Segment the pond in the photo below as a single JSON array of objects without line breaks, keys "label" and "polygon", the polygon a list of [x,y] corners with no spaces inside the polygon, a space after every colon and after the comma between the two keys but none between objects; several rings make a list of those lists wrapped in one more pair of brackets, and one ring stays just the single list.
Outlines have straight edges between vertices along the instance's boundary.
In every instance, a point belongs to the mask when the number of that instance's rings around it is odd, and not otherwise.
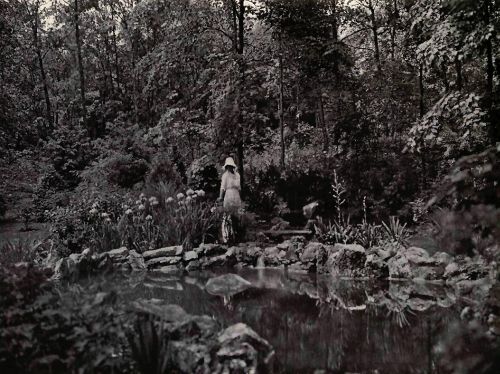
[{"label": "pond", "polygon": [[[433,350],[440,336],[453,328],[460,328],[460,311],[464,307],[451,289],[437,285],[407,282],[381,282],[334,279],[327,276],[315,276],[269,269],[244,269],[236,272],[256,286],[232,297],[228,303],[221,297],[211,295],[204,290],[207,280],[221,273],[200,272],[182,276],[165,275],[153,273],[108,276],[104,279],[103,290],[117,290],[123,301],[132,301],[139,298],[163,300],[168,303],[178,304],[191,314],[212,316],[225,326],[238,322],[244,322],[272,344],[275,350],[275,372],[286,373],[436,373]],[[84,287],[86,282],[95,282],[95,278],[82,281]]]}]

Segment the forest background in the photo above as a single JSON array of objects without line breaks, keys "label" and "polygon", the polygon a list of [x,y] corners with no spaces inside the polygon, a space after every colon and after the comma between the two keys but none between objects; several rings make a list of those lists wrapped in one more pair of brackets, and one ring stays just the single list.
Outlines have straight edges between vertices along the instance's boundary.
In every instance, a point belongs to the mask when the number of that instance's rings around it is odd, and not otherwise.
[{"label": "forest background", "polygon": [[[323,217],[334,218],[340,204],[352,222],[388,220],[391,215],[413,226],[431,224],[442,247],[457,252],[480,252],[500,238],[499,152],[500,130],[499,96],[500,66],[499,35],[500,14],[498,0],[294,0],[141,0],[0,0],[0,213],[12,219],[35,220],[73,228],[62,234],[71,252],[80,251],[84,244],[79,226],[96,202],[108,208],[127,195],[167,188],[172,193],[188,188],[205,191],[208,198],[216,198],[223,159],[231,154],[237,160],[243,179],[243,196],[249,210],[264,218],[280,217],[299,223],[302,205],[319,200]],[[332,183],[342,187],[342,201],[332,191]]]}]

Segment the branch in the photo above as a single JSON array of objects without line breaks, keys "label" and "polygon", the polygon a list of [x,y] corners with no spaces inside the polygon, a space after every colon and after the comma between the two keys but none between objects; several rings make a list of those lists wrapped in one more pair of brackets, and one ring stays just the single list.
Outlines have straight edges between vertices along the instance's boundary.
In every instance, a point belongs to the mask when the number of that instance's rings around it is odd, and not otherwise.
[{"label": "branch", "polygon": [[339,40],[341,42],[350,37],[354,35],[363,31],[366,31],[370,29],[367,27],[365,28],[359,29],[343,37]]}]

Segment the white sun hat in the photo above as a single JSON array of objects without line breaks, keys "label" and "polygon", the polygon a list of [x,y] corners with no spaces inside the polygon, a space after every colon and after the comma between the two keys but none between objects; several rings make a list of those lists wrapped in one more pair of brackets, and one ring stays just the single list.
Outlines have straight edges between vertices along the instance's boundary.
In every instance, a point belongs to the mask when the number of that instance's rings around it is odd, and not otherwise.
[{"label": "white sun hat", "polygon": [[228,167],[226,166],[231,166],[235,168],[236,169],[237,167],[232,157],[227,157],[224,164],[224,168]]}]

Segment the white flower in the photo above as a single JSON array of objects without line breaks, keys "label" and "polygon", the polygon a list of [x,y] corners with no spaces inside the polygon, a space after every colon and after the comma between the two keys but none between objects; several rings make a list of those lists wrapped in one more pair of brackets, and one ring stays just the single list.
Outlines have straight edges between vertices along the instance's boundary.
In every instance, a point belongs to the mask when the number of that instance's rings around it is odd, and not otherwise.
[{"label": "white flower", "polygon": [[111,217],[110,219],[109,217],[105,219],[105,223],[111,223]]},{"label": "white flower", "polygon": [[190,196],[188,196],[185,201],[187,204],[191,203],[192,199]]},{"label": "white flower", "polygon": [[142,199],[140,200],[145,199],[145,194],[143,193],[142,192],[139,196],[139,198]]},{"label": "white flower", "polygon": [[129,215],[133,213],[134,212],[130,209],[127,209],[125,212],[126,215]]},{"label": "white flower", "polygon": [[186,192],[187,195],[190,196],[195,194],[195,193],[192,189],[188,189]]},{"label": "white flower", "polygon": [[210,210],[211,213],[214,213],[216,211],[216,207],[212,207]]},{"label": "white flower", "polygon": [[88,212],[92,215],[94,215],[98,213],[97,209],[95,208],[93,208]]},{"label": "white flower", "polygon": [[154,197],[149,198],[149,201],[152,206],[155,206],[159,204],[159,203],[156,197],[152,196]]},{"label": "white flower", "polygon": [[197,190],[196,193],[199,197],[203,197],[205,196],[205,192],[204,191],[200,189],[201,190]]},{"label": "white flower", "polygon": [[136,200],[135,203],[136,205],[140,205],[142,203],[141,200]]},{"label": "white flower", "polygon": [[101,216],[103,218],[108,218],[109,217],[108,213],[102,213]]},{"label": "white flower", "polygon": [[139,210],[141,211],[145,210],[145,206],[142,204],[141,203],[138,207]]},{"label": "white flower", "polygon": [[146,218],[147,221],[152,221],[152,219],[153,219],[151,215],[147,215]]},{"label": "white flower", "polygon": [[178,200],[182,200],[185,196],[183,193],[179,193],[178,192],[177,197]]},{"label": "white flower", "polygon": [[174,200],[172,197],[168,197],[166,200],[166,203],[169,204],[175,201]]}]

